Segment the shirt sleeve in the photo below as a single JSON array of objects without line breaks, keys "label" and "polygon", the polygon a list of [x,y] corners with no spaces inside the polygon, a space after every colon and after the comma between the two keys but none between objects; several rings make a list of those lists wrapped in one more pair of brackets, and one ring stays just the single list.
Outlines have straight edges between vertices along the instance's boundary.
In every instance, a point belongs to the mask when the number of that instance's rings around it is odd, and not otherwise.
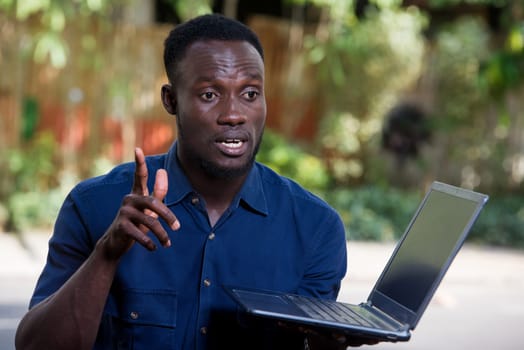
[{"label": "shirt sleeve", "polygon": [[327,215],[324,222],[319,223],[317,234],[311,249],[303,279],[298,289],[298,294],[310,296],[325,299],[336,300],[341,286],[341,282],[345,275],[347,266],[347,257],[345,231],[342,221],[336,212],[332,210],[331,215]]},{"label": "shirt sleeve", "polygon": [[93,249],[93,245],[89,239],[78,208],[70,194],[65,200],[59,212],[55,225],[54,230],[49,242],[47,260],[43,270],[39,278],[29,306],[32,307],[45,299],[52,294],[62,286],[81,265],[87,258]]}]

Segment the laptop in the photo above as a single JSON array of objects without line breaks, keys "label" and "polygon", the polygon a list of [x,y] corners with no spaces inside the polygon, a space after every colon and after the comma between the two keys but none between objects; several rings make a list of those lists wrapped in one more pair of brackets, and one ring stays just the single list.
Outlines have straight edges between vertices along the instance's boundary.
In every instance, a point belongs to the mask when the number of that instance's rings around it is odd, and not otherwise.
[{"label": "laptop", "polygon": [[224,286],[229,295],[236,301],[240,310],[254,316],[277,320],[286,324],[312,328],[319,331],[334,330],[349,335],[370,338],[382,341],[407,341],[422,316],[451,263],[463,244],[471,228],[489,197],[486,195],[439,182],[434,182],[429,188],[366,301],[359,304],[351,304],[271,291],[240,288],[229,286]]}]

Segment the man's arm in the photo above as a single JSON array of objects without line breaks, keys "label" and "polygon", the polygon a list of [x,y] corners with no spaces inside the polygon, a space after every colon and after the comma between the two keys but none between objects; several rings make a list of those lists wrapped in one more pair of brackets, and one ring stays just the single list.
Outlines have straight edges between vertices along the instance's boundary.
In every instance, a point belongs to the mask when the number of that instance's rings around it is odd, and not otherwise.
[{"label": "man's arm", "polygon": [[[312,259],[306,275],[302,284],[300,292],[304,294],[327,299],[336,299],[342,279],[346,272],[347,253],[346,248],[346,241],[344,225],[338,216],[335,216],[318,226],[323,228]],[[341,350],[350,347],[357,347],[365,344],[370,346],[379,342],[375,340],[367,338],[347,336],[339,332],[332,332],[328,330],[321,332],[311,328],[303,327],[299,327],[299,331],[303,332],[306,336],[306,350]]]},{"label": "man's arm", "polygon": [[102,313],[118,262],[104,257],[100,242],[92,254],[67,282],[55,293],[31,309],[22,320],[18,327],[15,342],[17,349],[89,349],[93,347]]},{"label": "man's arm", "polygon": [[170,246],[169,237],[157,218],[163,218],[175,231],[180,226],[175,216],[162,202],[167,192],[167,173],[162,169],[157,172],[153,195],[149,196],[147,185],[147,168],[142,150],[137,149],[135,153],[136,170],[132,191],[124,199],[117,215],[110,227],[97,243],[92,253],[81,266],[60,289],[36,306],[29,310],[18,326],[15,342],[17,349],[91,349],[95,341],[105,304],[121,257],[137,242],[152,251],[156,249],[154,242],[146,234],[149,230],[156,236],[163,246]]}]

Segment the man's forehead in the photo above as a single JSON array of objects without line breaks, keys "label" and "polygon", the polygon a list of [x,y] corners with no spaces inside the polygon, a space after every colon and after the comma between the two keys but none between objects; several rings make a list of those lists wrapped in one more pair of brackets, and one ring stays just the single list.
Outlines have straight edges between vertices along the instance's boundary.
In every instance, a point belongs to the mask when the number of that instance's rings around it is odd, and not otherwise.
[{"label": "man's forehead", "polygon": [[254,46],[246,41],[201,40],[191,44],[188,48],[184,57],[181,62],[182,66],[187,65],[203,65],[211,65],[222,64],[226,65],[230,64],[250,66],[252,68],[260,68],[263,72],[264,66],[262,58]]},{"label": "man's forehead", "polygon": [[186,53],[186,58],[188,52],[193,52],[201,50],[220,51],[237,50],[241,48],[248,51],[252,54],[258,56],[262,61],[262,58],[260,54],[253,44],[248,41],[244,40],[230,40],[208,39],[199,39],[190,44],[187,48]]}]

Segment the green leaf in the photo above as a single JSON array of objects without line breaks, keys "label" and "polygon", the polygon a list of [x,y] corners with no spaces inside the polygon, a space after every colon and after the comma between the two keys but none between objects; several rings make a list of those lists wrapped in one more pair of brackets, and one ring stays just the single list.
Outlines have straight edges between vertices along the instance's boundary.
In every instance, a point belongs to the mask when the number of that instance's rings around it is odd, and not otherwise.
[{"label": "green leaf", "polygon": [[100,11],[103,7],[103,0],[86,0],[86,4],[90,11],[96,12]]},{"label": "green leaf", "polygon": [[36,42],[34,54],[34,58],[37,63],[43,63],[48,56],[53,67],[58,68],[62,68],[67,64],[67,59],[66,48],[60,37],[56,33],[52,32],[48,32],[43,34]]},{"label": "green leaf", "polygon": [[31,15],[40,11],[47,9],[50,5],[50,0],[19,0],[16,4],[16,17],[21,20],[25,20]]},{"label": "green leaf", "polygon": [[63,30],[65,26],[66,21],[64,11],[60,8],[55,6],[49,11],[48,16],[49,26],[51,30],[59,32]]}]

